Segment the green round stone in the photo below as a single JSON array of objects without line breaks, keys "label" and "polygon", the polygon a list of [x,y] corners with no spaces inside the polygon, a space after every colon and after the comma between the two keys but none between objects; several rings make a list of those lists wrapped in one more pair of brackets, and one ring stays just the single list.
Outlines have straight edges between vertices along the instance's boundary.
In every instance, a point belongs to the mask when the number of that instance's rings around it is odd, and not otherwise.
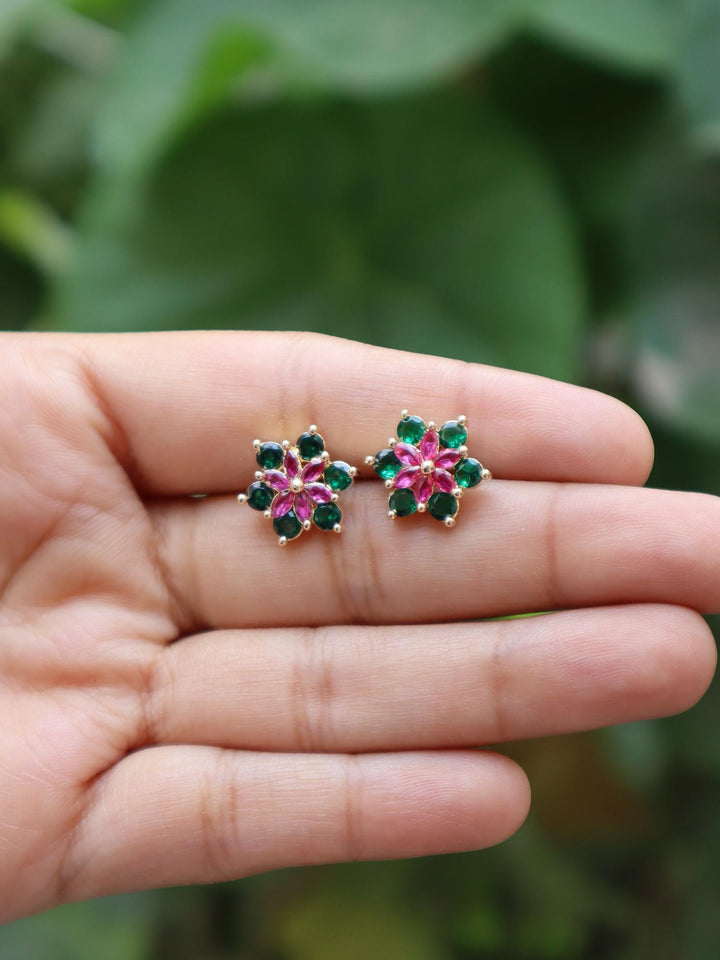
[{"label": "green round stone", "polygon": [[373,466],[377,475],[384,479],[391,479],[398,473],[402,465],[390,447],[382,450],[375,456]]},{"label": "green round stone", "polygon": [[259,466],[264,469],[277,469],[283,463],[284,455],[284,450],[280,444],[273,442],[266,442],[261,444],[256,454],[256,460]]},{"label": "green round stone", "polygon": [[277,517],[273,520],[273,526],[278,536],[284,537],[288,540],[294,539],[301,533],[303,528],[301,523],[292,510],[283,516]]},{"label": "green round stone", "polygon": [[254,482],[249,487],[246,494],[248,505],[255,510],[260,511],[266,511],[270,506],[274,496],[274,492],[270,486],[263,482]]},{"label": "green round stone", "polygon": [[325,468],[325,482],[334,492],[342,491],[348,488],[352,482],[352,477],[349,464],[342,461],[334,461]]},{"label": "green round stone", "polygon": [[417,505],[414,493],[409,489],[398,489],[393,492],[389,498],[389,505],[399,518],[411,515],[416,511]]},{"label": "green round stone", "polygon": [[476,486],[481,480],[483,467],[476,459],[470,458],[460,459],[456,466],[454,474],[456,482],[460,487],[468,488]]},{"label": "green round stone", "polygon": [[428,502],[428,511],[436,520],[443,521],[450,517],[454,517],[458,510],[458,503],[456,499],[452,494],[443,492],[437,492],[431,496]]},{"label": "green round stone", "polygon": [[318,434],[313,434],[306,432],[301,435],[297,441],[297,446],[299,455],[302,460],[308,461],[320,456],[323,452],[325,448],[324,440],[322,436]]},{"label": "green round stone", "polygon": [[321,504],[316,507],[313,514],[313,521],[319,529],[327,531],[333,530],[335,526],[341,522],[342,515],[340,508],[333,502],[325,504]]},{"label": "green round stone", "polygon": [[398,439],[404,442],[415,445],[421,440],[427,429],[425,422],[422,418],[415,416],[408,416],[400,421],[397,428]]},{"label": "green round stone", "polygon": [[440,446],[456,449],[465,444],[468,434],[465,426],[456,421],[449,421],[442,426],[439,431]]}]

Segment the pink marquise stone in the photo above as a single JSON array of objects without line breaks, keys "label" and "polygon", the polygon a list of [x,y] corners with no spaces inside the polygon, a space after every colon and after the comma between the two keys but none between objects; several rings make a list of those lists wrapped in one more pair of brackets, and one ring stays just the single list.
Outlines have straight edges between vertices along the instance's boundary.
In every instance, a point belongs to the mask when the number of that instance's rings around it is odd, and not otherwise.
[{"label": "pink marquise stone", "polygon": [[288,449],[285,455],[284,465],[287,475],[291,480],[297,477],[299,469],[299,459],[293,450]]},{"label": "pink marquise stone", "polygon": [[301,474],[301,478],[305,484],[316,481],[322,476],[324,470],[325,464],[322,459],[314,459],[307,463],[303,469]]},{"label": "pink marquise stone", "polygon": [[416,498],[419,503],[425,503],[429,500],[433,490],[433,478],[429,475],[422,475],[415,488],[415,492]]},{"label": "pink marquise stone", "polygon": [[332,490],[324,484],[318,483],[310,483],[306,485],[305,489],[311,498],[318,503],[327,503],[331,501],[332,497]]},{"label": "pink marquise stone", "polygon": [[295,514],[300,522],[304,523],[311,518],[313,510],[313,504],[309,496],[305,492],[301,492],[295,496],[295,501],[294,508]]},{"label": "pink marquise stone", "polygon": [[443,448],[438,453],[434,461],[437,468],[447,469],[457,464],[460,458],[460,454],[459,451],[447,448]]},{"label": "pink marquise stone", "polygon": [[433,460],[438,451],[438,433],[434,430],[428,430],[421,439],[420,444],[420,453],[423,460]]},{"label": "pink marquise stone", "polygon": [[411,445],[399,442],[394,445],[393,452],[399,461],[406,466],[419,466],[422,460],[420,453],[417,448]]},{"label": "pink marquise stone", "polygon": [[397,489],[402,489],[411,487],[416,483],[420,470],[419,466],[410,466],[402,469],[397,473],[394,479],[394,487]]},{"label": "pink marquise stone", "polygon": [[266,470],[264,473],[264,480],[276,491],[283,491],[288,489],[289,485],[289,480],[285,474],[277,470]]},{"label": "pink marquise stone", "polygon": [[271,514],[273,518],[282,517],[292,509],[295,496],[291,491],[286,491],[277,495],[274,499],[271,508]]},{"label": "pink marquise stone", "polygon": [[455,486],[455,482],[451,474],[445,470],[436,468],[433,472],[433,478],[435,485],[441,492],[451,493]]}]

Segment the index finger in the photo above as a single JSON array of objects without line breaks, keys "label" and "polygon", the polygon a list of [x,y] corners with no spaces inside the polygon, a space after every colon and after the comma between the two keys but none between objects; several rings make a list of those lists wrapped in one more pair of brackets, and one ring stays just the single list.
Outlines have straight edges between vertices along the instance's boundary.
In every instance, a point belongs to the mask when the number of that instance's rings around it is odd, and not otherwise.
[{"label": "index finger", "polygon": [[532,375],[476,364],[390,350],[315,334],[230,332],[63,336],[79,352],[97,390],[125,438],[136,485],[145,493],[166,495],[237,490],[247,485],[256,469],[252,439],[293,441],[312,423],[317,424],[333,456],[360,466],[365,456],[385,446],[403,408],[439,423],[465,413],[470,427],[469,450],[499,478],[643,484],[652,464],[652,441],[641,418],[621,402],[594,391]]}]

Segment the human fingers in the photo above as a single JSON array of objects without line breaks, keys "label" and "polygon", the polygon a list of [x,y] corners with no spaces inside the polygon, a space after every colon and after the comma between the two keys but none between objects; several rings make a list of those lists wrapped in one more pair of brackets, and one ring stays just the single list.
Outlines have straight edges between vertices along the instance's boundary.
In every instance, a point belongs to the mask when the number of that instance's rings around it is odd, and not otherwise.
[{"label": "human fingers", "polygon": [[293,441],[312,423],[319,424],[333,456],[356,464],[385,445],[402,409],[442,421],[464,414],[469,418],[471,451],[499,477],[641,484],[647,479],[653,456],[652,441],[642,419],[620,402],[597,392],[535,376],[492,367],[395,351],[313,334],[238,332],[186,332],[104,336],[60,335],[47,338],[74,351],[106,417],[116,452],[143,492],[162,495],[242,489],[256,467],[252,439]]},{"label": "human fingers", "polygon": [[317,752],[349,752],[469,746],[571,732],[676,713],[696,703],[712,679],[716,657],[714,639],[702,616],[683,607],[639,605],[574,611],[506,621],[410,626],[218,631],[192,636],[165,649],[157,658],[144,724],[152,742],[209,744],[240,749]]},{"label": "human fingers", "polygon": [[356,755],[314,755],[241,752],[204,746],[161,746],[130,753],[93,785],[65,861],[58,893],[59,902],[160,886],[222,881],[285,866],[355,860],[402,858],[488,847],[506,838],[522,824],[529,806],[529,787],[524,773],[509,758],[477,751],[430,752]]},{"label": "human fingers", "polygon": [[720,499],[706,495],[599,485],[493,481],[463,498],[458,525],[450,531],[426,515],[388,521],[383,487],[365,483],[348,492],[342,535],[313,533],[279,551],[272,529],[260,515],[237,505],[231,497],[157,502],[149,509],[157,530],[160,561],[188,632],[209,627],[250,627],[344,623],[399,623],[458,620],[573,607],[643,602],[671,603],[709,612],[720,608]]}]

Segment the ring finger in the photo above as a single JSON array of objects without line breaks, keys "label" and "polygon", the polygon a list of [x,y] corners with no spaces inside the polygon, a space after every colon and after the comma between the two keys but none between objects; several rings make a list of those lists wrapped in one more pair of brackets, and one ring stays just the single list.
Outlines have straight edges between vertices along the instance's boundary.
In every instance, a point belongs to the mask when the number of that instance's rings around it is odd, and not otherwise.
[{"label": "ring finger", "polygon": [[307,630],[218,631],[187,638],[160,652],[145,720],[151,743],[196,743],[241,749],[338,753],[466,746],[583,730],[616,723],[671,714],[690,707],[708,687],[715,665],[715,645],[704,619],[686,608],[645,605],[567,612],[504,622],[382,627],[336,627]]}]

